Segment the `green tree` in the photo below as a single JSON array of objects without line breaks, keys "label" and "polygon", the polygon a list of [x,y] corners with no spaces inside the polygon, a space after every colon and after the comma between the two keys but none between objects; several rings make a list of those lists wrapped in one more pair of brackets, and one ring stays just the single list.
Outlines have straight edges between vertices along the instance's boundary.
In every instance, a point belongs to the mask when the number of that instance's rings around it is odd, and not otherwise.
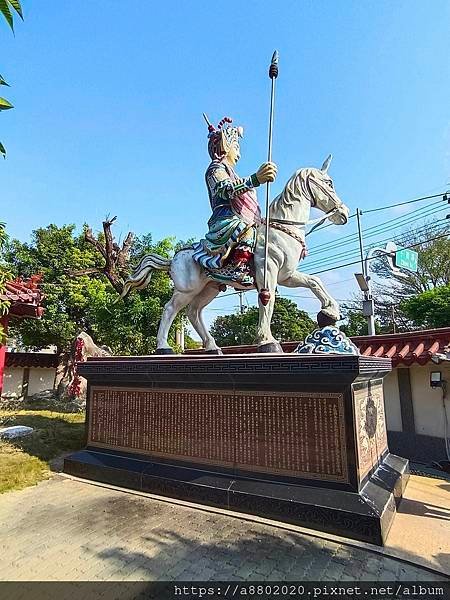
[{"label": "green tree", "polygon": [[[9,303],[6,299],[2,299],[1,297],[5,290],[5,284],[11,277],[9,270],[3,259],[3,250],[8,240],[5,228],[5,224],[0,222],[0,317],[2,317],[8,313]],[[0,344],[4,343],[6,334],[3,327],[0,322]]]},{"label": "green tree", "polygon": [[[23,15],[21,5],[19,0],[0,0],[0,11],[13,31],[14,25],[13,15],[15,11],[23,21]],[[0,97],[0,111],[8,110],[14,107],[9,101],[2,97]],[[0,141],[0,153],[5,159],[6,155],[6,150],[3,144]],[[0,74],[0,86],[8,86],[8,84]]]},{"label": "green tree", "polygon": [[445,285],[421,293],[406,300],[401,303],[401,309],[414,323],[417,327],[431,328],[450,327],[450,285]]},{"label": "green tree", "polygon": [[[450,285],[450,225],[444,223],[423,223],[396,236],[394,240],[399,248],[406,247],[411,247],[418,252],[418,268],[417,273],[403,270],[401,275],[393,272],[386,258],[378,258],[372,262],[371,271],[376,274],[377,280],[374,285],[375,312],[380,332],[393,332],[393,312],[395,319],[395,326],[398,331],[408,331],[422,326],[418,321],[411,318],[412,313],[403,308],[407,306],[406,300],[443,286]],[[342,306],[343,314],[347,317],[352,313],[362,312],[362,294]]]},{"label": "green tree", "polygon": [[[255,343],[259,314],[258,307],[251,307],[243,312],[224,316],[220,316],[215,319],[211,328],[211,332],[219,346],[225,346]],[[298,309],[297,305],[291,300],[277,296],[272,321],[272,331],[275,338],[281,341],[293,341],[302,340],[313,330],[316,325],[305,311]]]},{"label": "green tree", "polygon": [[408,297],[430,290],[436,287],[450,284],[450,225],[430,222],[404,232],[394,239],[399,248],[406,247],[411,247],[418,252],[418,268],[416,273],[409,271],[403,270],[401,276],[393,272],[385,258],[375,260],[372,267],[373,272],[384,281],[379,285],[378,290],[385,296],[391,296],[391,304],[401,301]]},{"label": "green tree", "polygon": [[[31,243],[23,243],[17,240],[10,242],[6,255],[10,270],[26,278],[37,272],[43,274],[44,316],[38,320],[23,320],[14,324],[11,331],[26,348],[41,349],[53,344],[63,359],[75,337],[81,329],[90,334],[98,345],[109,345],[115,354],[149,354],[155,349],[157,328],[163,307],[172,294],[170,280],[165,273],[155,272],[150,285],[147,289],[132,295],[125,302],[121,300],[111,284],[101,272],[105,259],[85,238],[84,234],[76,235],[74,225],[50,226],[33,231]],[[173,241],[168,238],[154,244],[150,235],[135,240],[131,254],[136,262],[143,253],[154,252],[167,256],[173,249]],[[72,272],[92,270],[97,273],[75,277]],[[180,317],[173,327],[180,326]]]},{"label": "green tree", "polygon": [[[363,336],[368,335],[368,327],[367,318],[363,315],[361,311],[351,309],[346,311],[345,316],[348,322],[339,328],[349,337],[354,336]],[[380,324],[375,320],[375,330],[377,334],[380,333]]]},{"label": "green tree", "polygon": [[0,0],[0,12],[4,17],[13,31],[14,27],[14,22],[13,18],[14,10],[19,16],[23,21],[23,14],[20,1],[18,0]]}]

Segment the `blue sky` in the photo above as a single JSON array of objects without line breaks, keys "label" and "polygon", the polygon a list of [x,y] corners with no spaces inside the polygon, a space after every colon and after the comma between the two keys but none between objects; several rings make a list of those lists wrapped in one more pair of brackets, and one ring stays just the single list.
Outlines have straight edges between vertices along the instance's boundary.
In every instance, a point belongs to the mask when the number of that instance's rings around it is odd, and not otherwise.
[{"label": "blue sky", "polygon": [[[245,127],[239,174],[252,174],[266,157],[269,90],[267,68],[273,49],[280,51],[280,74],[277,85],[273,156],[280,173],[272,191],[277,192],[298,167],[319,165],[330,151],[335,157],[330,171],[339,194],[353,212],[443,191],[450,179],[450,3],[446,1],[334,1],[229,2],[225,3],[98,0],[88,2],[23,0],[25,23],[16,22],[16,37],[0,22],[1,73],[12,86],[1,91],[17,108],[0,114],[0,138],[8,148],[8,159],[0,163],[1,191],[1,220],[6,221],[10,235],[27,241],[32,229],[51,223],[86,222],[98,229],[105,214],[118,215],[117,234],[152,232],[156,239],[170,235],[183,239],[202,236],[210,213],[203,176],[208,160],[203,110],[215,121],[228,114]],[[351,268],[323,274],[337,298],[347,299],[356,289]],[[329,228],[310,241],[312,247],[353,231],[353,222],[345,229]],[[208,314],[212,317],[235,308],[236,296],[216,300]],[[298,296],[299,305],[313,313],[319,305],[305,290],[286,292]],[[399,214],[376,213],[366,224],[372,225]]]}]

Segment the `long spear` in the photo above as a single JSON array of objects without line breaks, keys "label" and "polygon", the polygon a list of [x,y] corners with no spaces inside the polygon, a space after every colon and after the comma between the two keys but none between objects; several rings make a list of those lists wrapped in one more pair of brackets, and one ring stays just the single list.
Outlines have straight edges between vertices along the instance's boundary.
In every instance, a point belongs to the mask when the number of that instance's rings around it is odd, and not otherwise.
[{"label": "long spear", "polygon": [[[264,267],[264,285],[259,294],[259,298],[262,304],[266,306],[270,299],[270,292],[268,288],[267,276],[268,250],[269,220],[270,182],[267,182],[266,187],[265,221],[265,244]],[[268,150],[268,162],[271,162],[272,158],[272,138],[274,111],[275,89],[275,81],[278,75],[278,52],[275,50],[273,54],[269,70],[269,76],[271,80],[271,89],[270,112],[269,127]]]}]

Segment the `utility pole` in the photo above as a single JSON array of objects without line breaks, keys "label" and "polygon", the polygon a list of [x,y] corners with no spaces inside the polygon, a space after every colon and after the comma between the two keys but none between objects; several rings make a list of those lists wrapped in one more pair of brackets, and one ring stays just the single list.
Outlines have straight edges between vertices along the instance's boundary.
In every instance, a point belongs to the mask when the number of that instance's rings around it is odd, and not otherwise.
[{"label": "utility pole", "polygon": [[182,322],[180,327],[176,329],[175,336],[176,334],[176,344],[180,346],[183,353],[185,349],[185,342],[184,327],[184,323]]},{"label": "utility pole", "polygon": [[361,266],[363,275],[366,276],[365,268],[364,253],[363,240],[362,233],[361,218],[362,212],[358,207],[356,212],[358,229],[359,244],[360,250]]},{"label": "utility pole", "polygon": [[367,318],[368,330],[369,335],[375,335],[374,304],[371,289],[371,280],[368,265],[368,257],[364,258],[363,234],[362,230],[361,219],[362,211],[358,208],[356,212],[357,219],[360,253],[362,273],[356,275],[357,280],[360,287],[364,294],[363,309],[363,315]]},{"label": "utility pole", "polygon": [[242,314],[244,313],[243,296],[243,291],[239,291],[239,297],[240,311],[239,309],[240,314]]}]

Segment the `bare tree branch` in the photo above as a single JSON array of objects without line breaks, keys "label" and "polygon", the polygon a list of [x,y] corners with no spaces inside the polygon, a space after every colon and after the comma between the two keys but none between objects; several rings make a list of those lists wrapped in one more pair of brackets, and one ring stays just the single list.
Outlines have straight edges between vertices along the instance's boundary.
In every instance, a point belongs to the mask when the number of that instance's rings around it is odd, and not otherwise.
[{"label": "bare tree branch", "polygon": [[101,273],[103,272],[98,268],[94,267],[91,268],[88,268],[75,271],[67,271],[67,274],[72,277],[75,277],[89,275]]},{"label": "bare tree branch", "polygon": [[134,234],[131,232],[128,233],[121,247],[115,242],[111,229],[112,224],[116,221],[117,217],[115,216],[111,219],[107,217],[103,223],[103,229],[105,240],[104,244],[94,236],[91,228],[86,226],[85,233],[85,240],[90,244],[101,254],[105,261],[104,268],[88,268],[71,274],[75,276],[101,273],[106,276],[116,291],[120,294],[123,288],[123,281],[122,277],[125,273],[127,268],[134,239]]},{"label": "bare tree branch", "polygon": [[87,227],[85,231],[85,240],[96,248],[102,255],[105,259],[106,261],[106,251],[104,247],[98,239],[93,235],[91,227]]}]

